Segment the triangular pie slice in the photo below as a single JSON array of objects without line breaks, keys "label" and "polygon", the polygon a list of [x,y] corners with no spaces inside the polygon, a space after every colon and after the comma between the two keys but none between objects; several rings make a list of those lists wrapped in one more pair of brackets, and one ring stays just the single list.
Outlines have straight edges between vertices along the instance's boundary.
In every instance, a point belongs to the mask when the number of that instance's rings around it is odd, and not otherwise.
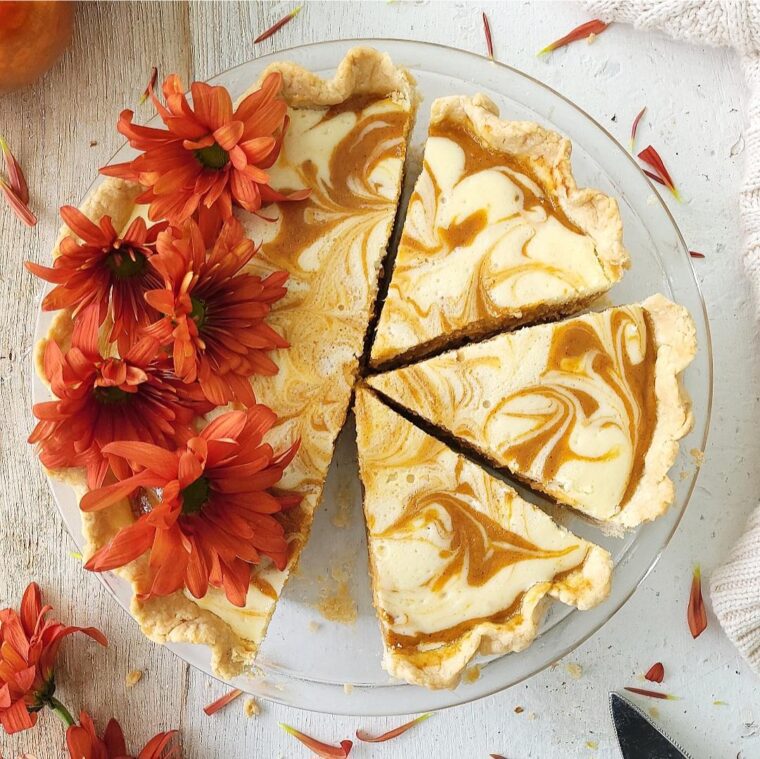
[{"label": "triangular pie slice", "polygon": [[612,532],[630,528],[663,514],[674,498],[674,486],[667,474],[678,453],[678,442],[692,427],[690,403],[679,377],[696,353],[695,327],[686,309],[657,294],[638,305],[617,307],[556,323],[528,327],[427,359],[417,364],[368,378],[369,384],[391,400],[486,458],[493,466],[506,468],[535,488],[605,524]]},{"label": "triangular pie slice", "polygon": [[428,688],[454,687],[474,654],[499,654],[526,649],[535,638],[550,596],[581,609],[591,608],[608,596],[613,561],[608,552],[566,531],[539,509],[523,500],[511,487],[458,454],[381,402],[370,389],[358,388],[355,407],[359,461],[363,487],[374,601],[384,640],[383,666],[391,675]]},{"label": "triangular pie slice", "polygon": [[[413,121],[417,98],[412,78],[386,55],[367,47],[350,50],[328,81],[292,63],[277,63],[265,70],[283,73],[283,95],[289,106],[290,124],[280,156],[270,172],[272,187],[283,192],[308,187],[313,189],[309,200],[271,205],[261,210],[262,218],[243,212],[237,213],[249,237],[263,245],[251,265],[258,274],[282,269],[289,273],[288,294],[274,305],[268,321],[291,345],[271,355],[279,369],[277,376],[251,378],[257,400],[273,409],[281,419],[266,440],[278,452],[300,437],[300,449],[278,486],[304,494],[301,506],[282,513],[292,550],[287,570],[280,572],[267,560],[254,572],[245,608],[234,607],[216,588],[197,601],[187,593],[133,602],[133,611],[146,635],[157,641],[204,643],[211,646],[214,670],[223,677],[233,676],[252,663],[279,597],[307,539],[333,452],[335,440],[345,420],[377,293],[378,279],[394,220],[401,187],[407,139]],[[109,212],[120,230],[136,215],[145,215],[148,206],[134,206],[139,186],[108,178],[84,204],[83,211],[94,218]],[[136,519],[127,501],[102,511],[81,515],[89,553],[107,543],[119,528]],[[71,331],[71,320],[63,312],[47,337],[65,343]],[[138,561],[121,570],[137,588],[146,563]],[[82,478],[70,472],[57,473],[74,483],[82,495]]]},{"label": "triangular pie slice", "polygon": [[534,123],[502,120],[495,105],[483,95],[446,97],[434,101],[422,169],[409,204],[389,289],[380,317],[371,354],[371,365],[380,368],[427,355],[432,351],[529,322],[576,313],[620,279],[630,260],[622,244],[622,224],[616,201],[596,190],[577,187],[570,166],[571,141]]}]

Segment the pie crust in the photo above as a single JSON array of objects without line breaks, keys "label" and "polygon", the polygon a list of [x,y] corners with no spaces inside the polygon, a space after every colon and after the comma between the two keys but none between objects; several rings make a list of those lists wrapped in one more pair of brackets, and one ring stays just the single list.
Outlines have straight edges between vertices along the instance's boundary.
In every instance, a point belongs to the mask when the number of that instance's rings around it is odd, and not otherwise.
[{"label": "pie crust", "polygon": [[608,552],[566,531],[539,509],[523,500],[512,488],[430,436],[381,402],[372,391],[359,387],[355,406],[360,469],[363,485],[374,602],[384,639],[383,667],[393,676],[430,688],[454,688],[474,654],[499,654],[526,649],[536,636],[550,596],[580,609],[592,608],[608,596],[613,562]]},{"label": "pie crust", "polygon": [[570,165],[571,141],[534,123],[502,120],[495,104],[481,93],[472,97],[456,96],[434,100],[423,168],[409,204],[394,271],[371,351],[371,366],[385,368],[461,343],[465,339],[477,339],[521,324],[576,313],[619,280],[630,261],[622,243],[622,224],[616,201],[597,190],[577,187]]}]

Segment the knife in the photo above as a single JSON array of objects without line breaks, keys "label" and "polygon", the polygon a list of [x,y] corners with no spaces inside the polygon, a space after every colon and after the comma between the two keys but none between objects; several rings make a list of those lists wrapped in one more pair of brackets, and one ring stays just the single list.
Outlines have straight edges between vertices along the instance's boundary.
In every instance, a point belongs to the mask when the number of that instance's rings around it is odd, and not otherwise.
[{"label": "knife", "polygon": [[643,711],[619,694],[612,692],[609,696],[610,712],[623,759],[692,759],[689,755],[662,732]]}]

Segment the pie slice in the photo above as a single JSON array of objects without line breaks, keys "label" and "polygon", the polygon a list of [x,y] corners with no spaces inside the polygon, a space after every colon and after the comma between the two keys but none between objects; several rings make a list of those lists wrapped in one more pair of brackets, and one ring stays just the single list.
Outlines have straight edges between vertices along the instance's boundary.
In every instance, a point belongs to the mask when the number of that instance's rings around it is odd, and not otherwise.
[{"label": "pie slice", "polygon": [[618,307],[561,322],[529,327],[446,353],[407,367],[369,378],[369,384],[390,399],[483,456],[496,467],[504,467],[536,489],[606,525],[614,532],[630,528],[661,515],[674,500],[674,486],[667,474],[678,453],[678,441],[691,429],[692,419],[689,400],[681,386],[680,375],[696,354],[695,327],[687,311],[658,294],[637,305]]},{"label": "pie slice", "polygon": [[380,317],[371,354],[371,366],[380,367],[423,356],[468,338],[476,338],[532,321],[576,313],[620,279],[630,260],[622,244],[622,225],[616,201],[596,190],[577,187],[571,171],[569,140],[534,123],[500,120],[496,106],[484,95],[448,97],[434,100],[422,171],[410,201],[388,294]]},{"label": "pie slice", "polygon": [[385,405],[369,389],[358,389],[355,407],[360,470],[362,477],[374,600],[385,644],[383,666],[391,675],[428,688],[455,687],[467,663],[476,653],[497,654],[523,650],[534,640],[550,596],[583,610],[599,604],[608,594],[613,563],[608,552],[566,531],[538,508],[521,499],[514,489],[456,453]]},{"label": "pie slice", "polygon": [[[281,270],[289,272],[288,294],[275,304],[268,321],[291,345],[271,354],[280,371],[273,377],[254,376],[251,380],[257,400],[273,409],[281,420],[266,439],[278,452],[300,437],[300,449],[277,486],[304,494],[300,507],[282,513],[291,549],[288,568],[280,572],[267,560],[254,572],[245,608],[231,606],[222,592],[213,588],[199,601],[187,594],[133,601],[133,611],[145,634],[155,640],[204,643],[211,647],[215,672],[229,678],[251,664],[287,579],[307,539],[333,452],[335,440],[344,422],[377,293],[378,279],[395,216],[400,192],[407,141],[417,102],[412,78],[386,55],[368,48],[355,48],[346,55],[333,78],[327,81],[291,63],[277,63],[265,70],[283,73],[283,95],[289,106],[290,124],[280,156],[270,172],[272,186],[283,192],[309,187],[313,190],[307,201],[269,205],[260,213],[270,221],[241,211],[238,216],[250,238],[263,244],[251,267],[258,274]],[[146,213],[147,206],[134,206],[137,186],[109,178],[84,206],[93,216],[108,212],[126,225],[132,216]],[[128,503],[124,502],[101,512],[82,515],[90,553],[109,541],[118,528],[135,520]],[[125,574],[137,585],[146,566],[139,561],[125,568]],[[64,314],[50,337],[65,343],[67,319]]]}]

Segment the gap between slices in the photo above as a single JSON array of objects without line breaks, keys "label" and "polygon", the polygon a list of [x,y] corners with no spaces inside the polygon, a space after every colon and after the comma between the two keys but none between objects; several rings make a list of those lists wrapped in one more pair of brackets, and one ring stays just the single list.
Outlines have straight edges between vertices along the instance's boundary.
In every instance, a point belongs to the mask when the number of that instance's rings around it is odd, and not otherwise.
[{"label": "gap between slices", "polygon": [[388,399],[497,468],[505,470],[559,502],[572,507],[614,533],[629,529],[663,514],[674,498],[674,486],[667,474],[678,452],[678,440],[690,430],[692,419],[689,401],[680,385],[680,375],[696,354],[695,326],[685,309],[656,294],[639,305],[618,307],[554,323],[524,328],[429,358],[419,363],[368,378],[368,384]]},{"label": "gap between slices", "polygon": [[566,531],[539,509],[520,498],[513,489],[429,435],[384,404],[368,388],[358,388],[355,406],[360,472],[363,488],[374,601],[384,640],[383,666],[391,675],[428,688],[454,687],[474,654],[499,654],[526,649],[536,636],[550,596],[583,610],[597,605],[608,595],[613,561],[608,552]]},{"label": "gap between slices", "polygon": [[507,328],[579,312],[618,281],[630,263],[622,242],[622,225],[616,201],[597,190],[576,187],[570,163],[571,141],[534,123],[499,120],[497,107],[484,95],[446,97],[434,101],[422,169],[408,207],[393,274],[376,331],[369,364],[375,368],[387,368],[469,340],[479,339]]}]

